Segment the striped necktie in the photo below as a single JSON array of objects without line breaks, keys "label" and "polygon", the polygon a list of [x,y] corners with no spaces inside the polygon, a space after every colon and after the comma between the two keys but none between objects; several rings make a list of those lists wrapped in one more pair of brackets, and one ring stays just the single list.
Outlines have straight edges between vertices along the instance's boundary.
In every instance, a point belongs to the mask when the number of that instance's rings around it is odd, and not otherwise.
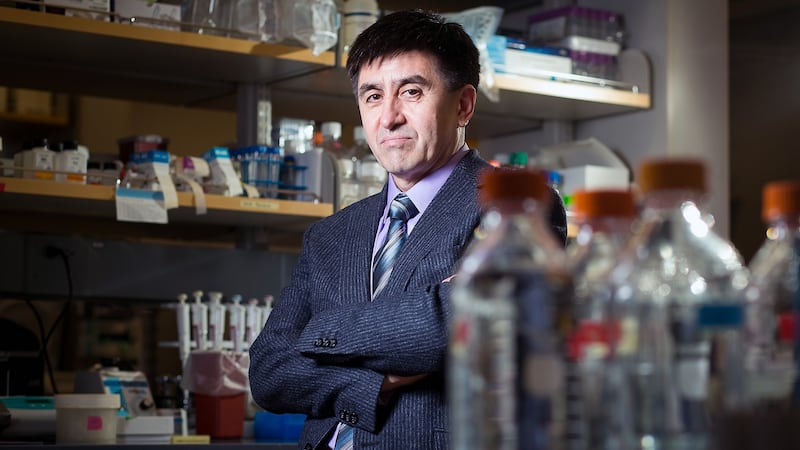
[{"label": "striped necktie", "polygon": [[397,256],[406,239],[407,221],[417,215],[418,211],[409,197],[404,193],[399,193],[394,199],[390,205],[389,214],[390,221],[385,242],[375,257],[372,268],[373,274],[372,282],[373,286],[372,298],[375,298],[386,286],[394,265]]},{"label": "striped necktie", "polygon": [[336,440],[335,446],[334,450],[353,450],[353,438],[354,428],[348,425],[344,425],[340,430]]},{"label": "striped necktie", "polygon": [[[383,289],[387,283],[397,256],[406,238],[407,221],[417,215],[418,211],[409,197],[404,193],[399,193],[390,204],[389,215],[390,221],[385,242],[375,257],[372,268],[373,274],[373,300]],[[340,427],[335,446],[335,450],[352,450],[354,427],[345,424]]]}]

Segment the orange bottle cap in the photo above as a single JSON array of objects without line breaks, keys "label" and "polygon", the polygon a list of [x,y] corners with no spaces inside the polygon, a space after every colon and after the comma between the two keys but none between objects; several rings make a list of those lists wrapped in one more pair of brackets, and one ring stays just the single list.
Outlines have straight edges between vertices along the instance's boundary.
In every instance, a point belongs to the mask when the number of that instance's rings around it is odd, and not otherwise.
[{"label": "orange bottle cap", "polygon": [[480,203],[485,206],[490,205],[497,201],[505,199],[517,200],[530,198],[549,203],[550,195],[546,182],[547,178],[543,172],[535,170],[498,168],[500,169],[487,169],[481,174],[479,194]]},{"label": "orange bottle cap", "polygon": [[770,222],[783,216],[800,214],[800,180],[784,180],[767,183],[762,190],[762,217],[765,221]]},{"label": "orange bottle cap", "polygon": [[642,162],[639,171],[639,185],[643,193],[647,193],[656,190],[684,189],[697,190],[706,193],[705,165],[701,160],[689,158],[654,158]]},{"label": "orange bottle cap", "polygon": [[604,190],[582,190],[576,191],[573,195],[573,202],[572,207],[576,219],[581,220],[609,217],[632,218],[636,217],[636,211],[634,197],[630,190]]}]

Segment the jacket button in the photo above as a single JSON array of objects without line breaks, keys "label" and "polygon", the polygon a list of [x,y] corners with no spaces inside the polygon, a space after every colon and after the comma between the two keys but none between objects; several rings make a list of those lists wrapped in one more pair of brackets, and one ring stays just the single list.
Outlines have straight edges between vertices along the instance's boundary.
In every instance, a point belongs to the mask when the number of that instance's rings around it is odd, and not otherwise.
[{"label": "jacket button", "polygon": [[358,418],[357,414],[354,413],[350,415],[350,422],[353,424],[357,424],[358,422]]},{"label": "jacket button", "polygon": [[330,347],[336,347],[337,342],[336,339],[331,339],[330,342]]},{"label": "jacket button", "polygon": [[345,421],[346,423],[347,419],[347,415],[348,416],[347,412],[343,410],[343,411],[340,412],[339,416],[340,420]]},{"label": "jacket button", "polygon": [[312,450],[313,447],[312,446],[310,443],[306,443],[304,447],[302,448],[305,450]]},{"label": "jacket button", "polygon": [[323,338],[322,341],[322,346],[325,347],[329,347],[330,345],[330,341],[327,339]]},{"label": "jacket button", "polygon": [[313,343],[314,346],[318,347],[322,345],[322,340],[320,339],[315,339]]}]

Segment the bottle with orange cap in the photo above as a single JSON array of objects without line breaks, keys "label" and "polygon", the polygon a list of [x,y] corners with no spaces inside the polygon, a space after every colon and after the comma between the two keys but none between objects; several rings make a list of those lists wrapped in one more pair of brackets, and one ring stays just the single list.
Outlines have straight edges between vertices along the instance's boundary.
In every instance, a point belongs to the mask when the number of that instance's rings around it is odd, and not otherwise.
[{"label": "bottle with orange cap", "polygon": [[800,180],[782,180],[766,184],[762,191],[762,218],[768,225],[766,237],[750,263],[751,277],[748,293],[748,343],[746,365],[748,377],[748,392],[754,411],[781,409],[785,411],[798,406],[798,370],[796,360],[798,353],[797,313],[800,309]]},{"label": "bottle with orange cap", "polygon": [[569,432],[570,448],[604,448],[606,424],[613,406],[604,403],[604,389],[606,376],[612,374],[607,362],[610,348],[619,332],[618,327],[607,319],[610,299],[610,286],[607,275],[613,268],[624,246],[630,237],[633,224],[637,217],[634,196],[630,190],[610,189],[578,190],[572,197],[573,222],[577,227],[577,234],[568,249],[567,262],[574,281],[574,310],[576,326],[568,341]]},{"label": "bottle with orange cap", "polygon": [[638,181],[643,197],[641,217],[610,275],[612,298],[609,318],[612,323],[618,323],[619,335],[611,349],[610,362],[622,372],[622,379],[612,380],[609,403],[623,413],[613,417],[608,425],[608,448],[713,448],[715,418],[741,408],[744,404],[743,381],[743,354],[744,294],[748,281],[748,271],[733,244],[713,231],[713,217],[705,210],[706,166],[700,159],[661,158],[645,160],[639,167]]},{"label": "bottle with orange cap", "polygon": [[561,449],[566,417],[564,374],[564,338],[570,323],[569,300],[570,278],[567,273],[563,248],[553,235],[547,218],[548,203],[552,198],[544,173],[525,169],[494,169],[486,172],[481,179],[480,202],[484,210],[480,228],[481,236],[467,251],[452,282],[451,294],[452,314],[447,374],[450,422],[450,447],[457,450],[472,449]]}]

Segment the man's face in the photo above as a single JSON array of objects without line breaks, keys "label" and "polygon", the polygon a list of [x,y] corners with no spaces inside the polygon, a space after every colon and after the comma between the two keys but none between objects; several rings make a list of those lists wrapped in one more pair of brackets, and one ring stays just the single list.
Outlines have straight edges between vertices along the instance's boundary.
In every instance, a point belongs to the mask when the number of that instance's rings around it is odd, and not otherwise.
[{"label": "man's face", "polygon": [[464,142],[463,130],[459,132],[459,127],[464,127],[473,114],[476,96],[474,87],[467,85],[453,92],[448,91],[437,69],[436,61],[432,56],[416,51],[387,58],[379,59],[361,68],[358,79],[357,96],[361,118],[367,141],[380,164],[390,173],[401,190],[407,190],[426,175],[445,164]]}]

